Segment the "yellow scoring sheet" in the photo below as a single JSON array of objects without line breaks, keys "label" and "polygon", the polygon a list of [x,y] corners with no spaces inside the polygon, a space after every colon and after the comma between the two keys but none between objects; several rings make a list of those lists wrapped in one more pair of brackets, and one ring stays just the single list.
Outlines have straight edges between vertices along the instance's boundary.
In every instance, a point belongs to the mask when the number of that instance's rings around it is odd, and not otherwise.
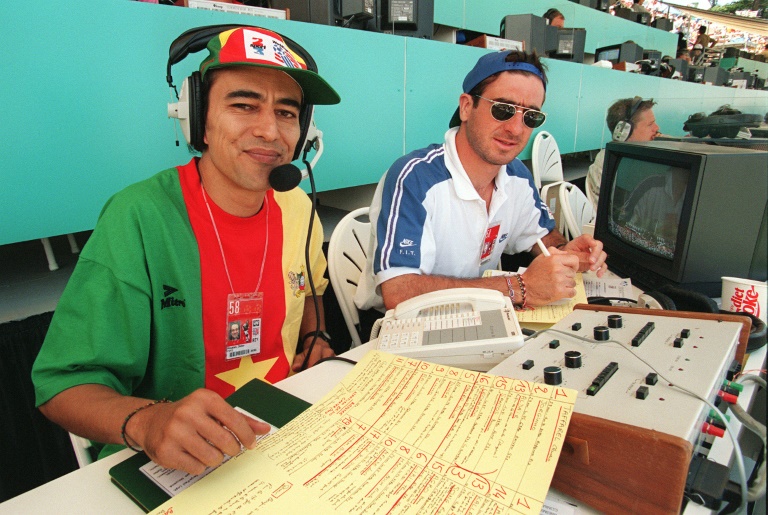
[{"label": "yellow scoring sheet", "polygon": [[203,513],[211,514],[280,513],[313,513],[438,514],[461,513],[484,514],[512,513],[539,514],[557,464],[576,397],[576,391],[418,361],[373,350],[323,399],[274,434],[262,440],[254,450],[242,453],[157,509],[156,514]]},{"label": "yellow scoring sheet", "polygon": [[[588,302],[582,273],[577,273],[574,278],[576,283],[576,295],[570,299],[563,299],[548,305],[527,308],[522,310],[516,311],[517,318],[521,326],[538,330],[550,327],[572,312],[575,305],[581,303],[586,304]],[[495,270],[485,270],[483,277],[489,277],[501,275],[513,275],[513,273]]]}]

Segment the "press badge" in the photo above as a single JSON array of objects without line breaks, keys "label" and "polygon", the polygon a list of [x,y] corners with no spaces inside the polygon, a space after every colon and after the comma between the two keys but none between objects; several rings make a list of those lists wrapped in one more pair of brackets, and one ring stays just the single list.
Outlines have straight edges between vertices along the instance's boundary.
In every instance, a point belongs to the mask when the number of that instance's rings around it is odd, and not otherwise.
[{"label": "press badge", "polygon": [[228,295],[227,303],[225,359],[230,360],[260,353],[261,326],[263,310],[263,293],[234,294]]},{"label": "press badge", "polygon": [[486,232],[481,251],[480,263],[483,264],[489,260],[493,252],[500,229],[500,222],[497,222],[488,228]]}]

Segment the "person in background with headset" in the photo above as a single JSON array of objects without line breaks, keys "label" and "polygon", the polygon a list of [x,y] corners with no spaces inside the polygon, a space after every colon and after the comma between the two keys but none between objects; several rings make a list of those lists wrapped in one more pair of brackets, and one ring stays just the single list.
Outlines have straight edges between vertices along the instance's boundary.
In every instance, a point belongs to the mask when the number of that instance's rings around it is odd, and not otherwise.
[{"label": "person in background with headset", "polygon": [[[335,90],[317,74],[313,59],[302,47],[274,32],[256,27],[215,26],[189,30],[174,42],[170,54],[180,46],[184,49],[175,61],[169,58],[169,84],[171,64],[207,46],[209,54],[181,91],[191,90],[189,141],[203,155],[127,188],[109,200],[62,296],[32,373],[37,404],[45,415],[68,430],[102,444],[100,458],[125,446],[146,452],[157,464],[197,474],[256,442],[256,436],[268,432],[269,426],[237,412],[223,399],[254,377],[273,383],[300,369],[305,359],[310,365],[334,353],[322,336],[324,326],[321,294],[326,287],[322,229],[318,220],[310,227],[311,204],[303,190],[276,192],[270,185],[272,171],[300,156],[315,104],[336,104],[341,100]],[[229,329],[233,323],[250,329],[249,337],[230,340]],[[315,339],[310,355],[297,353],[297,341]],[[316,298],[304,286],[313,278]],[[311,240],[305,261],[305,241],[311,231]]]},{"label": "person in background with headset", "polygon": [[[541,305],[576,295],[575,273],[592,269],[602,275],[606,257],[601,243],[587,234],[567,242],[557,230],[551,214],[537,192],[530,172],[517,157],[526,146],[534,129],[542,125],[546,116],[542,111],[547,83],[544,67],[536,54],[514,51],[488,53],[482,56],[464,80],[458,107],[449,124],[444,143],[417,150],[397,160],[379,182],[370,210],[372,236],[367,261],[356,292],[355,303],[368,320],[414,296],[442,289],[469,287],[494,289],[509,295],[516,306]],[[498,268],[502,252],[511,253],[530,252],[535,258],[525,272],[517,276],[481,278],[485,270]],[[541,239],[551,255],[545,256],[536,241]]]},{"label": "person in background with headset", "polygon": [[550,8],[543,15],[543,17],[546,21],[548,25],[559,28],[563,28],[565,23],[565,18],[563,14],[558,10],[554,8]]},{"label": "person in background with headset", "polygon": [[[613,141],[628,141],[633,142],[651,141],[661,134],[654,115],[652,108],[656,103],[651,99],[645,100],[639,97],[621,99],[615,102],[609,107],[606,118],[606,123],[611,133]],[[600,188],[605,150],[601,149],[594,161],[589,167],[586,180],[586,193],[596,210],[599,200]]]}]

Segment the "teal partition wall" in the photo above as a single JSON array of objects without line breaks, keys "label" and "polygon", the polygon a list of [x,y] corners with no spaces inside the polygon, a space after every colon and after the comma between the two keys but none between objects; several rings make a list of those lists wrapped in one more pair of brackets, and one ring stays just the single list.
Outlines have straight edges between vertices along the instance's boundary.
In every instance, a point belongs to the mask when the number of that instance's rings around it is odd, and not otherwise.
[{"label": "teal partition wall", "polygon": [[458,105],[458,99],[462,91],[462,83],[466,74],[485,51],[481,49],[435,42],[421,39],[409,39],[407,43],[408,48],[406,66],[407,91],[405,127],[406,139],[406,152],[437,142],[442,142],[450,120]]},{"label": "teal partition wall", "polygon": [[[164,168],[187,162],[192,157],[183,144],[177,147],[175,125],[167,116],[167,104],[171,99],[165,79],[168,46],[176,36],[191,27],[219,23],[256,24],[272,28],[298,41],[314,55],[323,76],[340,91],[342,104],[316,108],[316,122],[324,134],[325,152],[314,170],[319,191],[376,183],[385,169],[403,153],[441,140],[457,104],[463,77],[486,49],[332,27],[121,0],[39,0],[34,3],[12,0],[0,6],[0,29],[7,43],[0,66],[0,101],[4,107],[0,135],[4,152],[0,173],[0,244],[92,229],[103,204],[113,193]],[[656,98],[659,103],[655,111],[663,132],[683,136],[682,124],[689,114],[700,111],[710,112],[726,102],[746,112],[763,114],[768,108],[768,93],[691,84],[547,59],[550,81],[544,108],[549,117],[542,128],[555,136],[563,153],[597,149],[607,141],[604,119],[606,107],[619,98],[637,95]],[[178,86],[204,56],[201,52],[174,66],[173,75]],[[450,4],[464,18],[465,0],[436,0],[436,11]],[[530,144],[520,157],[530,158]]]},{"label": "teal partition wall", "polygon": [[[108,197],[123,187],[168,167],[187,162],[192,157],[183,142],[178,148],[174,141],[182,136],[166,113],[171,94],[165,80],[168,48],[174,38],[191,27],[221,23],[255,24],[275,29],[305,46],[317,61],[321,74],[339,91],[343,102],[336,106],[317,106],[315,120],[324,134],[325,152],[315,169],[316,185],[320,191],[373,182],[390,163],[404,152],[405,38],[302,23],[121,0],[43,0],[32,3],[21,1],[3,2],[0,30],[10,43],[0,65],[0,96],[4,114],[0,134],[6,154],[1,170],[0,204],[3,212],[0,244],[90,229]],[[176,86],[199,64],[206,52],[200,52],[173,67]]]}]

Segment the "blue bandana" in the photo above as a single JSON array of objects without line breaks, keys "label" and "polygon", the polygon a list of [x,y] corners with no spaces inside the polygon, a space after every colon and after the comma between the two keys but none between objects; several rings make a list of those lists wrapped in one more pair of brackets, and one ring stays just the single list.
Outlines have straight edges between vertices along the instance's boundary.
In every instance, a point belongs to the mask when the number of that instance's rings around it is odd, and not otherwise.
[{"label": "blue bandana", "polygon": [[[465,78],[463,84],[463,89],[464,93],[468,93],[473,89],[481,82],[492,75],[504,71],[522,71],[531,73],[540,79],[546,93],[547,82],[541,70],[534,65],[526,62],[506,62],[507,55],[513,51],[503,51],[501,52],[494,52],[483,55]],[[450,121],[449,127],[455,127],[461,124],[458,107]]]}]

